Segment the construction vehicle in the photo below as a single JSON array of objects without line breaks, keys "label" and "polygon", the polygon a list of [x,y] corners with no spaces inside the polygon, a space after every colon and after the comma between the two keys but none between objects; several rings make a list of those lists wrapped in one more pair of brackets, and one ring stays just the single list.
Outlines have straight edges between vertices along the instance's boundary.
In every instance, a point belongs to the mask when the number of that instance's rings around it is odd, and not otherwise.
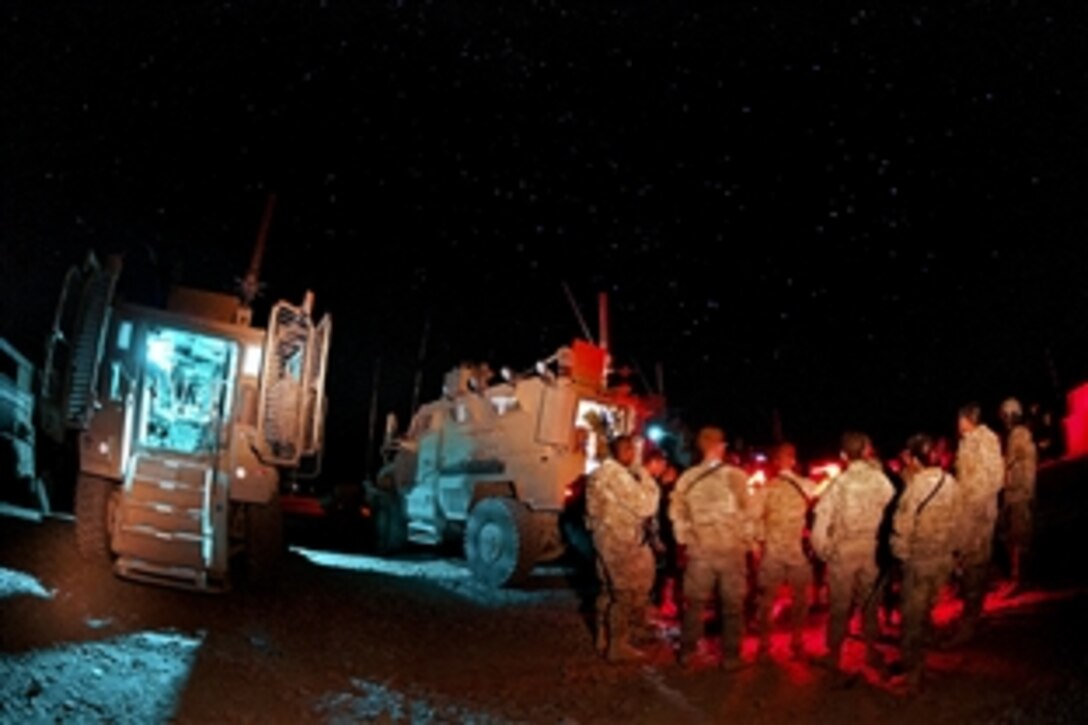
[{"label": "construction vehicle", "polygon": [[75,533],[79,552],[87,559],[110,563],[117,576],[190,589],[222,592],[230,587],[233,566],[254,582],[270,582],[284,547],[279,492],[287,477],[317,473],[324,437],[326,363],[331,331],[330,315],[313,322],[313,293],[307,292],[301,306],[280,301],[271,307],[267,329],[252,327],[252,303],[259,287],[257,276],[275,196],[271,197],[240,297],[175,286],[165,310],[116,302],[113,298],[122,262],[115,256],[102,266],[91,253],[82,268],[72,268],[65,281],[46,354],[41,391],[41,427],[53,440],[75,439],[79,465],[74,494]]},{"label": "construction vehicle", "polygon": [[630,386],[609,386],[608,348],[580,339],[535,366],[531,373],[516,375],[504,369],[501,382],[491,385],[492,371],[485,365],[462,365],[446,374],[442,397],[418,408],[405,435],[397,436],[394,418],[387,428],[386,464],[367,491],[379,553],[395,552],[409,542],[427,546],[462,542],[467,563],[477,579],[494,588],[521,583],[536,564],[561,556],[569,544],[561,533],[560,516],[572,491],[603,460],[608,437],[640,432],[646,421],[661,409],[662,400],[632,395]]}]

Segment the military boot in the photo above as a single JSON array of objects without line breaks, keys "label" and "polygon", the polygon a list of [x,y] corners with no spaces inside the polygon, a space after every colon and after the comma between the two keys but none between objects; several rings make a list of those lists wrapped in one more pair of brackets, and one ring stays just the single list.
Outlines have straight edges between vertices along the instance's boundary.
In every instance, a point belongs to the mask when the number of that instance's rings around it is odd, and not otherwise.
[{"label": "military boot", "polygon": [[608,621],[609,625],[607,655],[608,662],[622,662],[639,661],[646,658],[646,654],[633,646],[630,642],[630,607],[621,602],[617,602],[609,611]]},{"label": "military boot", "polygon": [[814,665],[834,671],[838,671],[840,666],[840,656],[841,652],[838,650],[831,650],[825,654],[815,658],[811,661]]},{"label": "military boot", "polygon": [[631,629],[631,635],[633,640],[640,645],[645,645],[657,642],[660,638],[660,634],[657,626],[645,613],[641,613],[635,616]]},{"label": "military boot", "polygon": [[969,642],[973,639],[976,632],[976,625],[972,622],[961,622],[952,636],[940,644],[940,649],[945,650],[953,649],[961,646]]},{"label": "military boot", "polygon": [[623,640],[613,640],[609,644],[607,652],[607,660],[612,663],[644,661],[647,657],[646,653]]},{"label": "military boot", "polygon": [[867,646],[866,657],[866,664],[877,672],[883,677],[887,670],[887,664],[881,652],[871,644]]}]

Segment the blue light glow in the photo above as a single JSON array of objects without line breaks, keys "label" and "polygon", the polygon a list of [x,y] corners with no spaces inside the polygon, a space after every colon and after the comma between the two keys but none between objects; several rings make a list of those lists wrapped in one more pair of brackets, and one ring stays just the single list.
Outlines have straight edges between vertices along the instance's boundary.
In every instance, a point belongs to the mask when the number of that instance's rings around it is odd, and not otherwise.
[{"label": "blue light glow", "polygon": [[30,596],[50,600],[53,596],[53,592],[47,591],[37,578],[29,574],[16,570],[0,567],[0,599],[18,596]]},{"label": "blue light glow", "polygon": [[168,631],[145,631],[100,641],[67,643],[53,648],[13,654],[0,654],[0,722],[164,722],[173,720],[204,635],[191,635]]},{"label": "blue light glow", "polygon": [[647,428],[646,435],[649,440],[656,444],[660,444],[661,442],[666,436],[665,430],[660,425],[652,425]]}]

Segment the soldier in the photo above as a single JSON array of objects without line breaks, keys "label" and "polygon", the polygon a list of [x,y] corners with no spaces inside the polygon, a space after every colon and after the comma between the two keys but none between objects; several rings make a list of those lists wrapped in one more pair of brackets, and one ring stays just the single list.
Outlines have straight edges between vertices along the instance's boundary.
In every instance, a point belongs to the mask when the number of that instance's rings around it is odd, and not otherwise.
[{"label": "soldier", "polygon": [[851,610],[855,604],[861,604],[868,664],[882,667],[882,661],[875,647],[875,639],[878,632],[877,607],[878,566],[877,561],[878,532],[886,510],[895,493],[894,487],[885,474],[866,459],[865,455],[870,443],[867,435],[857,432],[846,432],[842,439],[842,454],[846,462],[846,469],[834,479],[814,509],[815,519],[811,536],[811,543],[817,555],[828,562],[830,613],[827,632],[828,653],[817,660],[818,664],[838,669]]},{"label": "soldier", "polygon": [[662,451],[655,448],[644,457],[644,469],[655,481],[659,488],[659,506],[656,515],[650,519],[648,529],[648,539],[656,557],[656,568],[651,601],[660,608],[666,605],[668,585],[678,574],[676,559],[676,545],[668,515],[668,507],[674,485],[678,475]]},{"label": "soldier", "polygon": [[597,600],[597,649],[611,661],[637,660],[645,656],[629,642],[631,622],[644,617],[654,574],[654,557],[646,539],[646,522],[657,510],[659,494],[657,485],[640,467],[636,467],[637,448],[630,436],[620,436],[612,442],[612,455],[593,474],[587,487],[586,522],[592,533],[601,585],[601,590]]},{"label": "soldier", "polygon": [[1037,449],[1030,429],[1024,424],[1021,407],[1017,399],[1011,398],[1002,403],[1000,415],[1008,433],[1005,451],[1006,478],[1002,498],[1002,517],[1007,527],[1005,535],[1009,558],[1011,587],[1005,594],[1011,595],[1023,589],[1023,564],[1029,549],[1032,531],[1032,507],[1034,499],[1037,462]]},{"label": "soldier", "polygon": [[808,511],[816,490],[816,483],[797,474],[797,457],[795,445],[783,442],[776,448],[772,462],[777,472],[766,485],[762,497],[762,509],[757,519],[756,538],[762,548],[758,585],[761,640],[759,647],[759,655],[761,659],[768,655],[770,647],[771,615],[777,588],[784,582],[791,586],[791,652],[795,658],[800,658],[803,651],[802,630],[808,607],[808,590],[812,580],[812,569],[803,546],[803,537]]},{"label": "soldier", "polygon": [[962,490],[963,501],[962,532],[959,554],[959,564],[962,570],[964,605],[958,631],[947,646],[953,646],[967,641],[973,636],[981,613],[988,582],[994,532],[998,511],[998,496],[1004,482],[1005,474],[1000,442],[996,434],[981,421],[981,409],[977,403],[969,403],[959,410],[958,427],[961,438],[955,460],[955,476]]},{"label": "soldier", "polygon": [[930,619],[930,614],[940,588],[947,580],[954,564],[954,551],[957,547],[961,513],[961,493],[953,476],[940,467],[939,453],[929,435],[919,434],[908,441],[910,475],[906,477],[908,483],[896,507],[892,527],[891,550],[903,567],[902,602],[902,665],[909,690],[914,693],[919,687],[924,666],[923,644]]},{"label": "soldier", "polygon": [[691,664],[702,634],[702,615],[712,594],[717,591],[723,611],[722,652],[721,667],[729,671],[741,667],[741,643],[743,628],[743,605],[746,581],[746,555],[753,537],[748,512],[747,476],[743,470],[725,462],[726,444],[724,432],[720,428],[706,427],[699,432],[696,444],[702,458],[699,464],[685,472],[677,482],[670,504],[670,517],[677,543],[686,548],[687,560],[683,583],[684,609],[679,657],[681,664]]}]

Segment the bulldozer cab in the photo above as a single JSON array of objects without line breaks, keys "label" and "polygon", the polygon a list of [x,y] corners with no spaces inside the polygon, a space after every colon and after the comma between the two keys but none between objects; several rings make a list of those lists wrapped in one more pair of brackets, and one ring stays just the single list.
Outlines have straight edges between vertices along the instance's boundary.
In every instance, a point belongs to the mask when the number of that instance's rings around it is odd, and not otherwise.
[{"label": "bulldozer cab", "polygon": [[280,300],[272,309],[267,331],[236,324],[222,310],[235,311],[228,296],[177,288],[169,311],[132,307],[114,308],[113,297],[121,266],[119,258],[101,266],[92,252],[82,266],[70,270],[64,282],[48,340],[40,390],[39,425],[53,440],[62,441],[69,431],[87,431],[105,401],[121,402],[132,391],[139,415],[131,431],[134,447],[185,456],[207,456],[215,454],[225,427],[239,413],[247,413],[259,433],[259,449],[263,462],[280,468],[319,468],[323,445],[326,402],[324,392],[332,318],[326,314],[317,325],[311,319],[312,295],[300,307]]},{"label": "bulldozer cab", "polygon": [[[149,328],[143,342],[142,354],[146,362],[139,390],[141,415],[136,430],[136,447],[160,453],[199,457],[217,455],[225,423],[233,414],[235,371],[240,353],[238,341],[162,325],[154,325]],[[126,322],[118,335],[124,335]]]}]

